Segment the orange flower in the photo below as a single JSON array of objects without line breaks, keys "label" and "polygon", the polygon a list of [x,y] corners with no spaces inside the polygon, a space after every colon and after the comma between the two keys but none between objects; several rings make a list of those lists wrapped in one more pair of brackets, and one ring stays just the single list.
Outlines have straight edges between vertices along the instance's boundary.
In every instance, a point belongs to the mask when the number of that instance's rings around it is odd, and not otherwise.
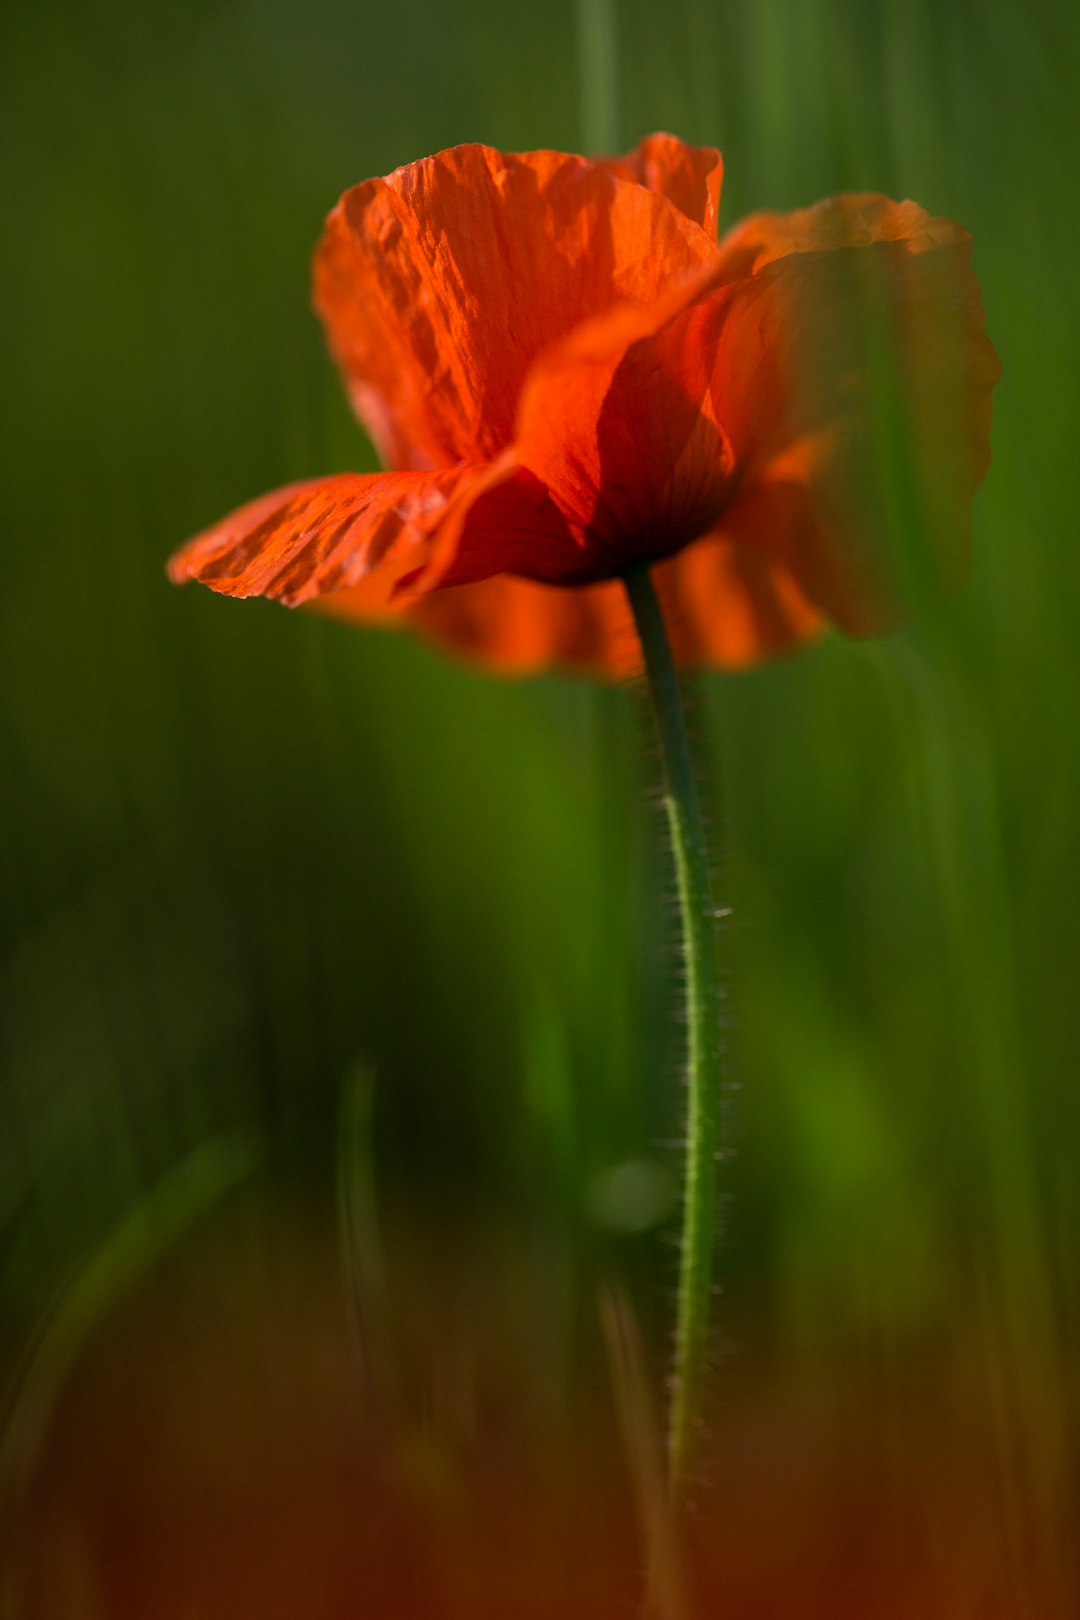
[{"label": "orange flower", "polygon": [[173,580],[197,579],[224,593],[314,604],[354,618],[401,620],[507,671],[569,666],[615,677],[635,672],[641,660],[619,576],[634,560],[650,559],[676,654],[682,664],[746,665],[804,640],[829,621],[856,635],[894,623],[902,593],[889,527],[918,532],[938,573],[963,574],[971,496],[987,469],[990,394],[1000,368],[988,340],[966,231],[911,204],[869,194],[844,195],[792,214],[754,214],[716,244],[720,154],[654,134],[624,159],[597,162],[548,150],[509,156],[478,144],[455,148],[349,190],[330,215],[315,260],[315,302],[357,412],[391,471],[297,483],[249,504],[179,551],[169,566]]}]

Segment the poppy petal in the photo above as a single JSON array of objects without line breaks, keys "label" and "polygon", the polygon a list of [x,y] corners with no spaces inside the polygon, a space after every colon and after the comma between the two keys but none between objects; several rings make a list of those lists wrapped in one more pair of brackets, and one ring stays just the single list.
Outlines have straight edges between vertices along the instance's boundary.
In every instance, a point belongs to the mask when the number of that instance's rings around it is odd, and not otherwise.
[{"label": "poppy petal", "polygon": [[887,241],[903,243],[908,253],[925,252],[935,247],[959,245],[970,240],[968,233],[953,221],[932,215],[912,201],[897,202],[879,193],[845,193],[824,199],[806,208],[787,212],[759,211],[746,217],[725,234],[719,245],[731,279],[753,274],[778,259],[795,254],[866,246]]},{"label": "poppy petal", "polygon": [[422,567],[402,579],[395,592],[399,598],[423,596],[437,589],[481,581],[500,574],[544,575],[545,568],[555,576],[575,577],[581,568],[582,540],[571,528],[540,478],[519,463],[512,449],[478,472],[438,530],[438,537]]},{"label": "poppy petal", "polygon": [[699,224],[712,236],[716,235],[724,164],[720,152],[714,148],[692,146],[667,133],[656,133],[646,137],[630,152],[619,158],[603,160],[601,165],[620,178],[631,180],[667,198],[689,218]]},{"label": "poppy petal", "polygon": [[348,191],[329,217],[314,267],[314,298],[356,410],[388,465],[418,469],[490,460],[510,443],[521,385],[535,356],[585,321],[619,303],[652,304],[671,286],[716,259],[716,244],[666,197],[582,158],[546,151],[509,156],[478,144],[454,148]]},{"label": "poppy petal", "polygon": [[473,584],[437,591],[410,604],[405,620],[434,642],[474,662],[508,675],[523,676],[554,669],[617,679],[633,676],[641,670],[641,653],[624,588],[619,580],[578,587],[555,586],[508,575],[502,575]]},{"label": "poppy petal", "polygon": [[518,459],[541,479],[582,544],[573,571],[558,573],[542,559],[528,571],[532,578],[561,583],[593,580],[621,573],[632,560],[667,556],[711,529],[730,494],[734,459],[710,392],[711,379],[702,371],[698,306],[719,273],[716,260],[646,310],[624,306],[582,327],[539,359],[529,375],[520,406],[514,450]]},{"label": "poppy petal", "polygon": [[183,547],[169,562],[169,575],[176,584],[195,579],[222,593],[242,597],[264,595],[294,606],[336,590],[353,587],[373,611],[388,609],[394,591],[405,576],[423,565],[431,554],[433,534],[452,510],[455,499],[465,504],[469,491],[487,469],[457,469],[420,474],[344,475],[290,485],[247,504]]},{"label": "poppy petal", "polygon": [[783,520],[782,508],[762,499],[753,510],[754,527],[748,537],[723,526],[656,567],[656,581],[677,664],[683,667],[705,666],[740,669],[785,653],[821,633],[826,621],[810,602],[785,561],[774,556],[757,541]]},{"label": "poppy petal", "polygon": [[[914,204],[860,196],[837,198],[790,216],[755,216],[720,245],[728,267],[738,258],[747,278],[711,294],[717,333],[711,346],[712,386],[738,464],[738,493],[723,517],[722,528],[784,562],[815,607],[852,634],[876,633],[893,626],[924,588],[958,583],[967,569],[971,497],[988,468],[991,391],[1001,368],[984,332],[980,294],[970,263],[970,238],[958,225],[929,216]],[[770,532],[755,528],[750,517],[762,502],[782,518]]]},{"label": "poppy petal", "polygon": [[[641,652],[623,584],[612,580],[581,587],[555,586],[505,575],[472,585],[437,591],[410,604],[405,620],[437,643],[487,667],[518,676],[559,669],[618,681],[641,673]],[[656,566],[655,577],[676,661],[683,668],[703,666],[741,668],[791,649],[820,632],[823,623],[785,567],[760,550],[720,534],[707,536]],[[347,596],[327,600],[332,611],[349,611]]]}]

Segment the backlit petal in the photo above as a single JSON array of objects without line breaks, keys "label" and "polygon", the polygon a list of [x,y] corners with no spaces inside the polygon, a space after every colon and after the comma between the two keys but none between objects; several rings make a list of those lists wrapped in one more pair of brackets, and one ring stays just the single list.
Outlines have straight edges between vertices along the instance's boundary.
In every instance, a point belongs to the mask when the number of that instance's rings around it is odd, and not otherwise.
[{"label": "backlit petal", "polygon": [[561,568],[561,559],[537,558],[533,566],[515,570],[553,583],[587,582],[620,573],[632,560],[667,556],[710,530],[731,492],[732,457],[698,352],[696,307],[717,274],[716,262],[680,284],[647,309],[623,307],[585,325],[539,359],[529,375],[520,406],[514,452],[543,482],[581,544],[572,569]]},{"label": "backlit petal", "polygon": [[787,566],[757,542],[762,532],[781,520],[781,513],[763,501],[755,514],[761,525],[747,543],[743,535],[722,527],[657,566],[654,574],[676,661],[682,667],[707,666],[741,669],[787,652],[820,633],[826,621],[808,599]]},{"label": "backlit petal", "polygon": [[[757,216],[720,245],[727,264],[740,257],[748,278],[710,294],[716,332],[704,347],[711,356],[712,391],[739,468],[739,493],[722,520],[727,531],[783,560],[810,600],[837,625],[857,634],[889,628],[925,587],[958,582],[966,570],[971,497],[987,469],[992,388],[1000,368],[983,330],[983,314],[966,231],[908,204],[861,196],[836,199],[790,216]],[[751,519],[760,488],[767,488],[769,512],[787,515],[767,534]]]},{"label": "backlit petal", "polygon": [[[476,584],[437,591],[410,604],[404,618],[428,638],[470,660],[509,675],[528,675],[547,670],[571,671],[611,680],[630,678],[642,672],[641,654],[624,588],[619,580],[577,587],[554,586],[505,575]],[[822,618],[809,604],[788,570],[759,548],[742,546],[726,535],[710,535],[656,566],[655,576],[677,663],[684,668],[707,666],[740,668],[787,651],[821,631]],[[330,612],[367,618],[362,604],[345,593],[324,601]]]},{"label": "backlit petal", "polygon": [[731,279],[755,273],[773,261],[797,253],[831,251],[843,247],[858,247],[888,241],[903,243],[907,252],[918,253],[968,242],[968,233],[953,221],[933,216],[911,201],[896,202],[878,193],[842,193],[805,208],[784,213],[764,211],[751,214],[726,233],[720,244]]},{"label": "backlit petal", "polygon": [[388,464],[403,467],[436,467],[490,459],[510,444],[521,387],[533,359],[580,324],[623,300],[640,306],[655,302],[667,288],[714,260],[718,249],[705,232],[665,197],[580,157],[545,151],[513,156],[474,144],[452,149],[350,190],[331,214],[315,262],[315,300],[356,409]]},{"label": "backlit petal", "polygon": [[716,235],[723,170],[721,153],[714,148],[692,146],[665,132],[646,136],[631,152],[620,158],[604,160],[602,165],[621,178],[632,180],[665,197],[712,236]]},{"label": "backlit petal", "polygon": [[529,675],[548,670],[561,670],[619,679],[635,675],[641,670],[641,655],[623,586],[617,580],[576,587],[555,586],[504,575],[475,584],[437,591],[411,605],[405,618],[428,638],[474,662],[508,675]]},{"label": "backlit petal", "polygon": [[480,475],[472,468],[426,473],[358,475],[348,474],[289,486],[250,502],[183,547],[169,562],[169,575],[175,583],[195,579],[224,594],[242,597],[264,595],[294,606],[335,591],[352,587],[373,611],[385,610],[402,578],[421,567],[431,556],[432,536]]},{"label": "backlit petal", "polygon": [[986,336],[967,234],[951,222],[873,194],[845,195],[790,214],[756,214],[715,244],[720,155],[658,133],[622,158],[593,161],[548,151],[507,156],[481,146],[459,147],[349,191],[329,218],[315,264],[315,298],[358,412],[395,472],[296,484],[247,506],[180,551],[169,571],[235,595],[261,594],[361,618],[393,618],[507,671],[568,667],[619,678],[641,666],[620,574],[632,560],[651,561],[678,662],[742,666],[795,645],[831,622],[858,634],[891,627],[926,587],[963,575],[972,496],[987,467],[990,397],[1000,367]]},{"label": "backlit petal", "polygon": [[581,566],[582,544],[543,483],[532,471],[520,465],[513,449],[500,456],[470,483],[467,502],[460,502],[451,519],[440,527],[438,539],[422,569],[402,580],[400,593],[416,596],[505,574],[529,575],[547,570],[554,576],[575,577]]}]

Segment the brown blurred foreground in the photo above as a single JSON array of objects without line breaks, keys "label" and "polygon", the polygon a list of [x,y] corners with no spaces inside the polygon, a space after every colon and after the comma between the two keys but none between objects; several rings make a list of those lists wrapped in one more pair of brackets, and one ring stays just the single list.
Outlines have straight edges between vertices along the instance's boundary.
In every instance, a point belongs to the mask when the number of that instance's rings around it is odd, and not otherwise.
[{"label": "brown blurred foreground", "polygon": [[[395,1254],[395,1286],[352,1313],[328,1222],[269,1219],[248,1207],[217,1216],[132,1299],[81,1357],[10,1519],[3,1614],[17,1620],[349,1620],[362,1615],[387,1620],[611,1620],[640,1613],[643,1554],[597,1326],[587,1322],[559,1342],[559,1302],[543,1298],[553,1279],[494,1234],[447,1234]],[[971,1338],[967,1353],[861,1354],[809,1370],[745,1341],[718,1368],[711,1481],[701,1500],[695,1576],[700,1613],[742,1620],[1058,1620],[1076,1614],[1066,1463],[1042,1433],[1037,1389],[1023,1424],[1001,1345]]]}]

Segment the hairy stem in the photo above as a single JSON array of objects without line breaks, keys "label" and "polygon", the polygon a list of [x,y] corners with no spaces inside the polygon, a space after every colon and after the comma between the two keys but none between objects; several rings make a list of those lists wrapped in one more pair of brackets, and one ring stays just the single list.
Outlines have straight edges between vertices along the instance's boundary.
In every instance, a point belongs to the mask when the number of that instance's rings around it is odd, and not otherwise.
[{"label": "hairy stem", "polygon": [[669,1488],[674,1503],[681,1504],[693,1486],[698,1459],[709,1348],[709,1323],[717,1213],[717,1163],[721,1118],[721,999],[717,973],[715,921],[701,811],[683,704],[662,613],[646,564],[637,564],[624,577],[644,655],[647,679],[659,737],[666,809],[675,860],[687,978],[688,1052],[688,1111],[673,1388],[668,1427]]}]

